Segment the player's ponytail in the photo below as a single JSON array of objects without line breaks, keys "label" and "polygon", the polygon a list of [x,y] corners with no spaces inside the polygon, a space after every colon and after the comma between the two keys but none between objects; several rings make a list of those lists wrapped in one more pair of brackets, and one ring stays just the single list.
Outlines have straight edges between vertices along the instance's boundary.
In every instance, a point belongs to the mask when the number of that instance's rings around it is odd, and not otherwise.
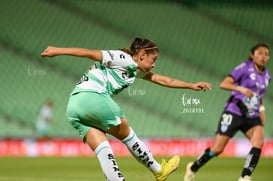
[{"label": "player's ponytail", "polygon": [[144,39],[136,37],[131,43],[130,48],[129,50],[125,48],[121,49],[123,51],[127,53],[128,53],[133,56],[134,55],[135,55],[141,50],[146,50],[144,51],[148,54],[155,52],[154,51],[160,52],[159,51],[156,44],[152,41],[148,39]]}]

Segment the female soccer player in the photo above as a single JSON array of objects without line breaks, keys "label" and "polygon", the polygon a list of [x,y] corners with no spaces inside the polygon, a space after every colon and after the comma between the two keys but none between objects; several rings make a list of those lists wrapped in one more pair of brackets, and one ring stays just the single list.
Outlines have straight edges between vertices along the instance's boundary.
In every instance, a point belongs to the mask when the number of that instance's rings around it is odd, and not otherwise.
[{"label": "female soccer player", "polygon": [[103,173],[108,181],[123,181],[125,179],[119,169],[112,150],[108,141],[106,134],[110,134],[124,143],[135,158],[142,164],[152,171],[157,181],[164,181],[173,171],[177,169],[180,160],[179,156],[175,156],[167,162],[164,159],[161,164],[157,162],[150,151],[138,137],[128,123],[122,110],[111,97],[113,94],[117,94],[125,88],[132,84],[137,76],[154,83],[164,86],[174,88],[186,88],[198,91],[211,89],[210,83],[205,82],[189,83],[151,72],[159,55],[159,51],[156,44],[147,39],[135,38],[131,44],[130,49],[124,48],[120,50],[90,50],[82,48],[60,48],[49,46],[41,54],[41,56],[53,57],[59,55],[68,55],[88,58],[94,60],[95,64],[84,75],[76,86],[71,95],[67,107],[67,114],[68,120],[71,124],[79,133],[84,142],[88,144],[90,148],[94,151],[100,163]]},{"label": "female soccer player", "polygon": [[227,101],[223,112],[219,121],[216,137],[213,145],[205,150],[197,159],[194,163],[188,163],[187,166],[184,181],[194,181],[195,173],[207,162],[212,158],[220,154],[224,149],[228,142],[240,129],[250,141],[252,145],[252,147],[246,158],[245,164],[240,177],[238,181],[247,181],[252,180],[250,176],[254,170],[259,160],[264,139],[265,110],[262,100],[271,79],[271,76],[265,66],[269,59],[269,47],[265,44],[257,44],[251,49],[250,58],[238,66],[220,83],[220,88],[231,91],[231,95]]}]

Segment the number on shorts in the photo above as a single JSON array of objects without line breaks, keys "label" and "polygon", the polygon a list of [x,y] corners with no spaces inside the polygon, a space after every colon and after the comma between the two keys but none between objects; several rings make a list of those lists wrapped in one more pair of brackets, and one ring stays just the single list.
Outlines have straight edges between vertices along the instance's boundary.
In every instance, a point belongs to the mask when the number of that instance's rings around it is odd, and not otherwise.
[{"label": "number on shorts", "polygon": [[223,114],[222,117],[221,124],[224,125],[230,125],[232,122],[233,116],[230,114]]}]

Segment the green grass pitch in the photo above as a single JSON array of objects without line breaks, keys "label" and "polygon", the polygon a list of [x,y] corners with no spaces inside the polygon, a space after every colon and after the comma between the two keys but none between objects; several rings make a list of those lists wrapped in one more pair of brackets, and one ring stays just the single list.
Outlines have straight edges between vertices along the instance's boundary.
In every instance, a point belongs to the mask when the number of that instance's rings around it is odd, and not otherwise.
[{"label": "green grass pitch", "polygon": [[[32,157],[34,158],[26,157],[0,157],[0,181],[103,181],[105,180],[96,157]],[[215,158],[206,164],[207,165],[200,169],[196,176],[196,181],[209,181],[213,180],[230,181],[237,181],[240,174],[244,163],[244,158],[231,158],[221,157],[219,158]],[[117,157],[117,159],[120,169],[128,181],[153,181],[154,179],[153,175],[144,167],[131,157]],[[273,176],[273,158],[261,158],[258,166],[252,176],[254,181],[271,181]],[[171,175],[168,179],[168,181],[183,181],[183,177],[186,163],[195,159],[196,158],[182,157],[178,170]],[[163,158],[157,158],[159,162]]]}]

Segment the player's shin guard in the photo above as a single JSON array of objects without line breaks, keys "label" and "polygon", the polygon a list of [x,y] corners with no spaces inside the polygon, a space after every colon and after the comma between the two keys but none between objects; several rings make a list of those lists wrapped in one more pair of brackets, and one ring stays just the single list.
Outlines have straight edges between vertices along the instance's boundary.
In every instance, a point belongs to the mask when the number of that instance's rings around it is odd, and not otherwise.
[{"label": "player's shin guard", "polygon": [[99,145],[95,150],[95,152],[99,161],[105,177],[106,177],[107,181],[125,181],[125,179],[119,169],[113,153],[109,143],[108,141],[105,141]]},{"label": "player's shin guard", "polygon": [[160,171],[161,167],[159,163],[155,160],[152,154],[148,148],[136,135],[132,128],[130,128],[130,134],[123,140],[122,140],[125,145],[126,145],[128,149],[135,158],[142,164],[148,168],[154,173],[156,173]]},{"label": "player's shin guard", "polygon": [[261,149],[259,148],[252,147],[252,148],[246,158],[244,168],[241,175],[243,177],[247,175],[248,176],[250,176],[254,170],[255,168],[258,163],[261,153]]},{"label": "player's shin guard", "polygon": [[197,172],[199,168],[200,168],[212,158],[215,156],[218,156],[216,155],[210,151],[210,148],[207,148],[197,159],[193,164],[191,167],[191,169],[193,172]]}]

